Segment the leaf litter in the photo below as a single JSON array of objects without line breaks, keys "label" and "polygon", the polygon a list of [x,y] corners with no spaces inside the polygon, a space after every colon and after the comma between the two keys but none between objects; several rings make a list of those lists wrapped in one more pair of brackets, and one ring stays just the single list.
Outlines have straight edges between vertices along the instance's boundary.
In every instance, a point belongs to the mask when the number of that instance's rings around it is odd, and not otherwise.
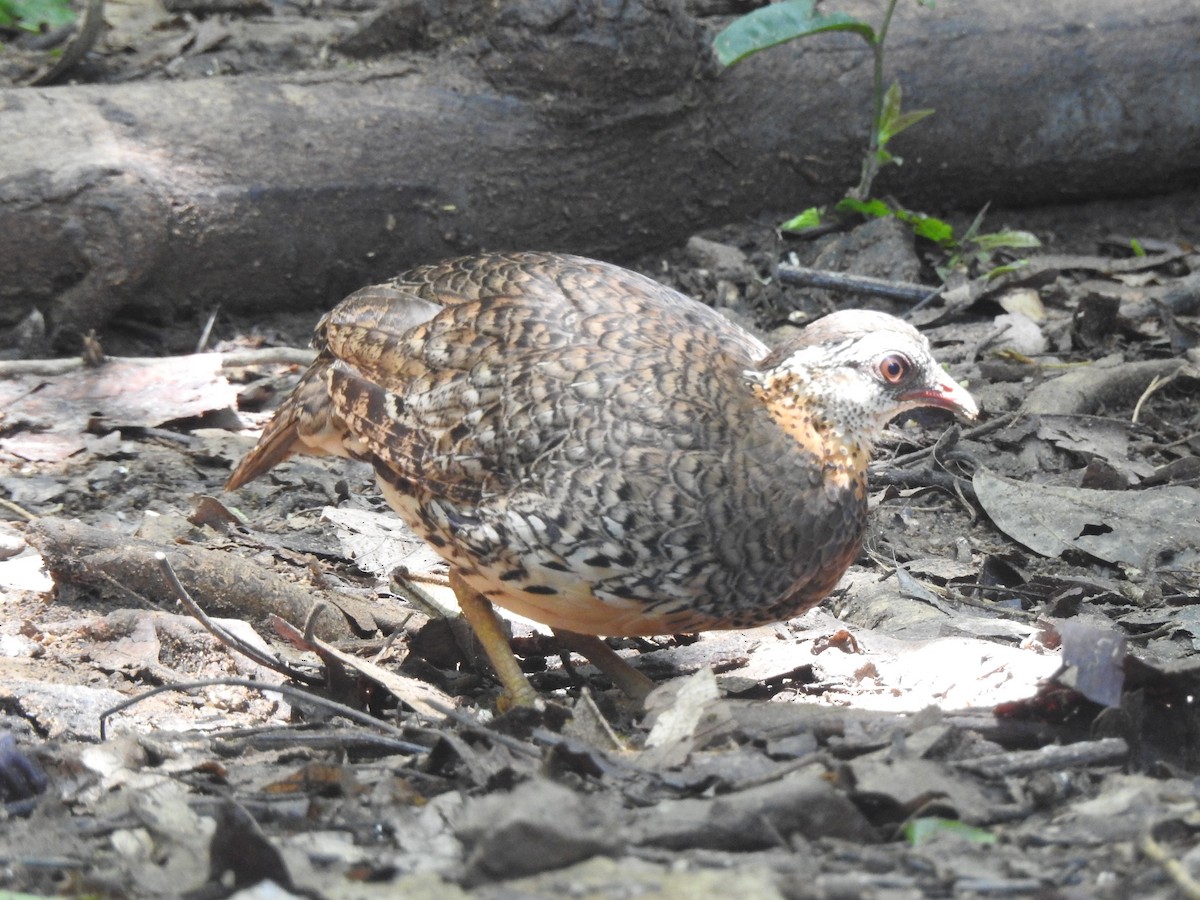
[{"label": "leaf litter", "polygon": [[[96,374],[0,378],[21,404],[6,410],[1,484],[10,514],[0,575],[7,615],[0,631],[6,739],[0,745],[8,889],[164,897],[267,882],[296,896],[549,896],[619,890],[652,896],[1043,895],[1047,892],[1174,897],[1200,875],[1196,850],[1200,609],[1200,421],[1196,417],[1195,306],[1182,286],[1200,259],[1177,244],[1160,261],[1056,253],[997,292],[965,291],[951,308],[922,310],[941,357],[968,380],[989,415],[977,427],[946,433],[944,420],[899,423],[873,470],[872,523],[862,558],[822,608],[791,622],[740,632],[613,642],[660,685],[640,713],[587,666],[563,658],[542,628],[514,621],[514,643],[550,705],[542,712],[495,713],[495,688],[431,558],[386,511],[361,467],[298,460],[230,499],[218,487],[252,438],[234,434],[233,390],[262,369],[163,359],[151,377],[187,390],[104,396],[80,388]],[[761,323],[820,313],[815,294],[772,281],[754,233],[717,231],[646,268]],[[317,681],[301,688],[235,652],[187,616],[153,560],[161,552],[202,609]]]}]

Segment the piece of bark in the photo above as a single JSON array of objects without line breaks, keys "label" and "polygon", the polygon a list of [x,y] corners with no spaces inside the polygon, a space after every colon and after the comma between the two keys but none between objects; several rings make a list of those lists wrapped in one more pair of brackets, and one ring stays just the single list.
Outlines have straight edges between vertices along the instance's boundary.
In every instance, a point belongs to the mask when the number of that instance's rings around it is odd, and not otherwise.
[{"label": "piece of bark", "polygon": [[174,604],[173,592],[162,575],[154,553],[164,552],[186,590],[208,615],[236,617],[258,622],[273,614],[302,628],[316,603],[326,604],[314,621],[314,634],[325,640],[340,640],[358,636],[350,625],[349,615],[359,623],[375,621],[374,612],[387,613],[346,597],[329,595],[316,588],[288,582],[259,565],[231,553],[182,544],[165,546],[64,519],[40,518],[31,524],[27,540],[41,552],[47,570],[58,584],[69,583],[96,590],[125,604],[131,593],[151,602]]},{"label": "piece of bark", "polygon": [[[711,60],[710,37],[729,19],[695,20],[674,0],[649,0],[613,5],[591,0],[553,14],[540,4],[511,4],[470,22],[474,37],[407,54],[392,65],[287,78],[256,77],[0,91],[5,138],[0,144],[0,328],[18,321],[33,305],[44,309],[61,348],[131,305],[167,321],[220,305],[250,312],[331,305],[351,290],[416,263],[483,247],[571,250],[619,260],[678,241],[703,227],[833,200],[855,181],[865,139],[871,56],[853,36],[834,34],[781,46],[719,74]],[[1007,4],[955,3],[898,14],[887,39],[888,74],[904,86],[905,106],[938,111],[895,142],[907,164],[888,168],[875,189],[916,205],[1008,204],[1170,189],[1195,182],[1200,68],[1193,65],[1200,11],[1191,0],[1130,4],[1122,0],[1015,1]],[[853,3],[848,8],[871,21],[880,12],[873,4]]]}]

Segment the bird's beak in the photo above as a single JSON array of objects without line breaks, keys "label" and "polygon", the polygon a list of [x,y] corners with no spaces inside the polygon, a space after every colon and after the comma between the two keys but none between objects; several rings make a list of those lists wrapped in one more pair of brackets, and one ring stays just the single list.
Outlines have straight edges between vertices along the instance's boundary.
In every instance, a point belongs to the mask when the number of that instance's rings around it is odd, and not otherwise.
[{"label": "bird's beak", "polygon": [[973,397],[960,385],[948,375],[943,372],[937,376],[934,386],[925,386],[908,392],[901,396],[902,400],[915,406],[934,407],[948,410],[965,419],[972,420],[978,416],[979,408]]}]

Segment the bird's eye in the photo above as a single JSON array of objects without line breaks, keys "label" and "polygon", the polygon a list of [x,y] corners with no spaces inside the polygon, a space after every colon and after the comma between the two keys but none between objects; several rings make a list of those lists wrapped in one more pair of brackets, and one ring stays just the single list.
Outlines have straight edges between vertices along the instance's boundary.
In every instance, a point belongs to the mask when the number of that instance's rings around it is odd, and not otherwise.
[{"label": "bird's eye", "polygon": [[912,361],[905,355],[897,353],[883,358],[879,364],[879,372],[884,381],[893,385],[901,384],[909,378],[914,368]]}]

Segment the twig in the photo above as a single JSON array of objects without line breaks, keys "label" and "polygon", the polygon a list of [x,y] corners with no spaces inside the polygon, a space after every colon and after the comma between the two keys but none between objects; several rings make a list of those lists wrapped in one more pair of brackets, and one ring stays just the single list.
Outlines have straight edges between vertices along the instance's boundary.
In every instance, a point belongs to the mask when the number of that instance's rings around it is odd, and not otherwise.
[{"label": "twig", "polygon": [[219,305],[212,310],[207,320],[197,341],[195,353],[203,353],[210,339],[213,328],[220,309]]},{"label": "twig", "polygon": [[[239,756],[246,747],[260,750],[301,745],[310,750],[329,750],[344,753],[351,750],[366,750],[400,753],[413,753],[415,747],[430,747],[408,741],[398,741],[388,736],[350,726],[339,725],[318,730],[310,722],[299,726],[250,727],[209,733],[205,736],[218,744],[218,752],[228,756]],[[421,772],[417,777],[438,778]]]},{"label": "twig", "polygon": [[421,583],[448,586],[448,580],[441,575],[417,575],[406,570],[393,573],[391,586],[395,592],[429,618],[452,620],[460,615],[459,611],[445,606],[418,585]]},{"label": "twig", "polygon": [[[1027,623],[1036,623],[1041,615],[1023,610],[1004,606],[995,603],[973,598],[960,591],[947,590],[947,597],[952,602],[985,611],[997,617]],[[1025,590],[1000,586],[972,584],[964,585],[964,589],[1007,593],[1018,595],[1039,597],[1043,594]]]},{"label": "twig", "polygon": [[1129,755],[1128,743],[1120,738],[1106,738],[1098,740],[1075,743],[1064,746],[1054,745],[1031,751],[1022,751],[984,756],[958,762],[957,766],[983,776],[996,778],[1026,774],[1043,770],[1056,770],[1075,767],[1123,762]]},{"label": "twig", "polygon": [[1028,260],[1027,273],[1076,269],[1091,271],[1104,275],[1123,274],[1143,271],[1161,266],[1187,255],[1187,251],[1182,248],[1176,248],[1151,256],[1133,256],[1119,259],[1086,255],[1050,254],[1032,257]]},{"label": "twig", "polygon": [[1141,410],[1144,404],[1156,391],[1165,386],[1175,379],[1175,378],[1186,369],[1180,368],[1166,376],[1155,375],[1149,384],[1139,397],[1134,408],[1131,419],[1131,424],[1137,424],[1139,420]]},{"label": "twig", "polygon": [[902,317],[907,319],[916,313],[923,310],[944,294],[947,286],[943,286],[929,291],[926,296],[910,308]]},{"label": "twig", "polygon": [[428,705],[469,732],[481,735],[497,743],[523,754],[533,756],[541,756],[541,751],[534,747],[518,739],[500,732],[477,720],[464,711],[430,700]]},{"label": "twig", "polygon": [[1165,848],[1155,839],[1151,833],[1146,832],[1139,843],[1139,848],[1147,857],[1161,865],[1168,875],[1188,900],[1200,900],[1200,883],[1194,879],[1183,864],[1177,859],[1169,854]]},{"label": "twig", "polygon": [[62,77],[86,57],[104,28],[104,0],[87,0],[83,7],[79,23],[70,29],[74,34],[50,67],[45,71],[39,73],[28,82],[30,86],[40,86],[52,84]]},{"label": "twig", "polygon": [[993,343],[998,340],[1011,330],[1013,326],[1011,322],[1006,322],[1003,324],[989,329],[965,356],[966,360],[971,361],[978,359],[985,349]]},{"label": "twig", "polygon": [[316,624],[318,616],[328,608],[324,600],[317,600],[310,609],[305,619],[302,630],[303,635],[305,640],[310,643],[314,642]]},{"label": "twig", "polygon": [[[346,705],[296,686],[285,684],[272,684],[241,678],[216,678],[207,680],[159,685],[100,712],[100,740],[106,740],[107,722],[109,717],[160,693],[171,691],[184,692],[207,687],[224,686],[242,687],[252,690],[278,693],[298,701],[322,707],[357,723],[382,731],[399,739],[405,739],[407,733],[402,729]],[[425,752],[428,748],[413,744],[414,752]]]},{"label": "twig", "polygon": [[943,289],[920,284],[892,281],[868,276],[782,264],[777,268],[781,282],[800,286],[881,297],[907,303],[919,303],[927,300],[931,294],[935,296]]},{"label": "twig", "polygon": [[0,508],[3,508],[26,520],[30,521],[34,520],[36,516],[16,503],[4,498],[0,498]]},{"label": "twig", "polygon": [[[960,440],[969,440],[978,438],[1007,426],[1024,414],[1019,411],[1005,414],[980,425],[961,434]],[[933,453],[936,445],[934,445],[885,461],[890,467],[902,467],[924,459]],[[882,462],[873,465],[879,466]]]},{"label": "twig", "polygon": [[889,465],[885,468],[874,468],[870,474],[871,485],[883,485],[904,488],[938,488],[954,494],[968,506],[976,501],[975,492],[968,479],[964,479],[945,471],[929,469],[914,471]]},{"label": "twig", "polygon": [[245,656],[257,664],[304,684],[315,687],[324,684],[323,679],[292,667],[243,640],[212,621],[191,597],[178,578],[165,554],[161,552],[155,552],[154,558],[171,587],[177,599],[192,616],[211,634],[219,641]]},{"label": "twig", "polygon": [[279,364],[308,366],[316,358],[316,351],[309,348],[273,347],[248,350],[229,351],[220,354],[222,367],[227,368],[256,365]]}]

